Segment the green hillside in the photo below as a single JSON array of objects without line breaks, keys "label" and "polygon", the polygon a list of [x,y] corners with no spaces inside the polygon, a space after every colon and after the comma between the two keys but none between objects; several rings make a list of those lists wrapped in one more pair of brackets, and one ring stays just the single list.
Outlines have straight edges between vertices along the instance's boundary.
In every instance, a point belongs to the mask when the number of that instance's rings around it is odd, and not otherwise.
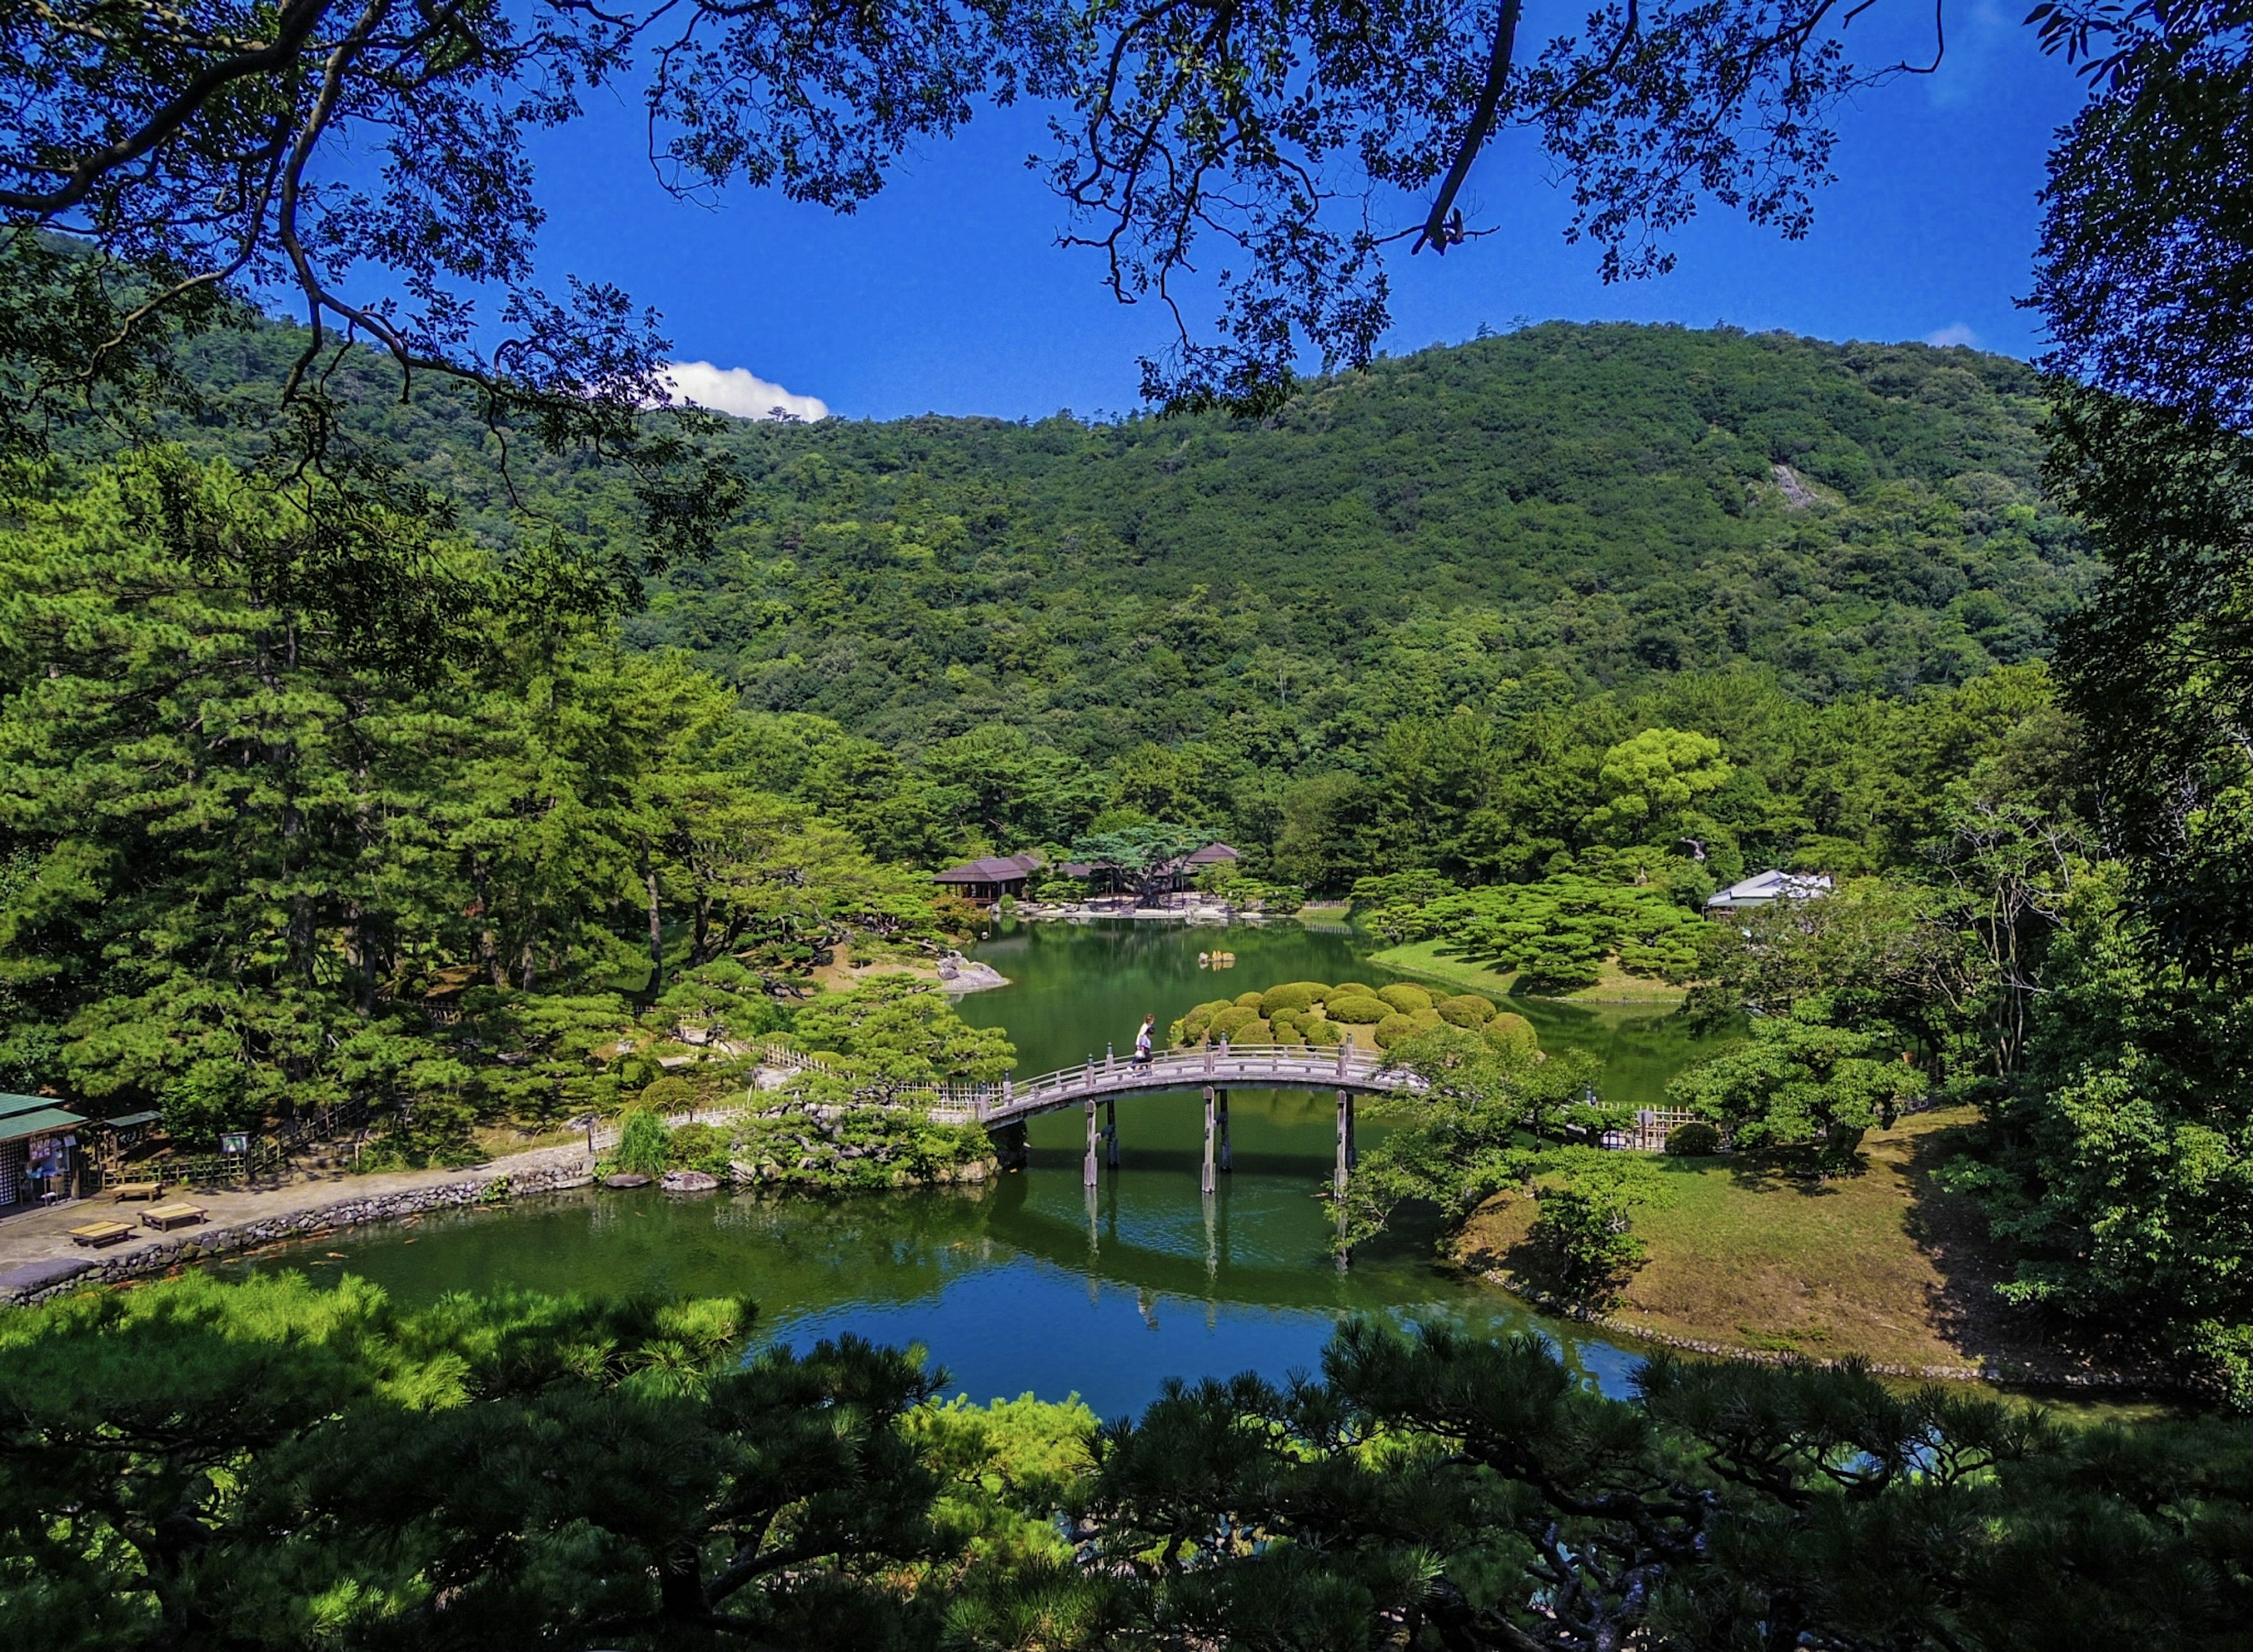
[{"label": "green hillside", "polygon": [[1144,419],[1092,428],[1062,416],[1029,426],[968,419],[743,429],[738,440],[759,478],[752,512],[715,561],[676,575],[634,628],[641,638],[687,645],[767,708],[820,712],[882,739],[911,742],[1001,719],[1100,759],[1143,740],[1197,739],[1231,721],[1319,749],[1357,744],[1367,717],[1500,706],[1528,680],[1562,679],[1544,697],[1643,685],[1673,673],[1757,663],[1803,698],[1955,681],[2040,653],[2048,624],[2070,605],[2084,569],[2070,531],[2038,505],[2035,381],[2022,365],[1956,349],[1845,346],[1722,331],[1557,324],[1379,364],[1365,375],[1324,383],[1266,423]]},{"label": "green hillside", "polygon": [[[1640,840],[1671,851],[1685,833],[1711,844],[1713,874],[1796,859],[1839,867],[1901,861],[1929,831],[1939,791],[2046,701],[2039,683],[1996,687],[1996,667],[2033,668],[2093,570],[2074,530],[2040,500],[2038,382],[2024,365],[1957,348],[1831,345],[1779,335],[1554,324],[1394,360],[1311,387],[1273,419],[959,420],[729,425],[750,494],[711,557],[668,572],[623,623],[630,644],[687,651],[766,717],[762,774],[843,824],[882,856],[926,865],[991,848],[1065,845],[1101,817],[1179,819],[1231,836],[1263,874],[1333,892],[1371,873],[1426,866],[1463,882],[1537,876],[1552,856],[1619,839],[1589,824],[1609,802],[1604,754],[1649,728],[1685,729],[1719,742],[1732,779],[1691,815],[1653,819]],[[443,385],[402,402],[376,358],[359,356],[332,379],[363,444],[455,501],[471,534],[505,548],[525,525],[497,475],[498,445]],[[187,353],[210,406],[171,431],[200,450],[247,458],[296,338],[280,325],[197,339]],[[635,512],[617,471],[516,450],[515,497],[603,547],[631,544]]]}]

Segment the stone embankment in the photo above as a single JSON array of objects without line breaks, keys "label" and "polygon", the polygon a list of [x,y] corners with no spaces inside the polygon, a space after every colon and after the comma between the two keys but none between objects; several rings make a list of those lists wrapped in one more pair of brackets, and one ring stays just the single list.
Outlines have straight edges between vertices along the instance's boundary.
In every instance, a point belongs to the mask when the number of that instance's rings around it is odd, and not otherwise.
[{"label": "stone embankment", "polygon": [[12,1268],[0,1274],[0,1300],[31,1304],[83,1286],[116,1284],[166,1272],[176,1268],[347,1227],[398,1220],[434,1210],[495,1203],[515,1197],[582,1187],[593,1181],[591,1162],[582,1157],[556,1163],[507,1171],[489,1172],[433,1185],[350,1198],[215,1227],[195,1228],[123,1253],[59,1257]]}]

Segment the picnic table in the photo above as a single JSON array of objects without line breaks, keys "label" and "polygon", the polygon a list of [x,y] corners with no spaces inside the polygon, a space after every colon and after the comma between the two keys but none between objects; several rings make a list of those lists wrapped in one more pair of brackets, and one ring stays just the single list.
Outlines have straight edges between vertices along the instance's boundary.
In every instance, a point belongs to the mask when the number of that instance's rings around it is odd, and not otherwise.
[{"label": "picnic table", "polygon": [[82,1246],[97,1247],[120,1242],[132,1236],[135,1230],[131,1224],[112,1220],[101,1220],[81,1224],[68,1230],[74,1243]]},{"label": "picnic table", "polygon": [[142,1222],[154,1229],[164,1231],[173,1227],[194,1224],[205,1220],[206,1213],[203,1208],[190,1202],[179,1201],[153,1206],[143,1214]]},{"label": "picnic table", "polygon": [[136,1200],[151,1200],[161,1195],[164,1184],[160,1181],[142,1181],[119,1183],[111,1191],[115,1201]]}]

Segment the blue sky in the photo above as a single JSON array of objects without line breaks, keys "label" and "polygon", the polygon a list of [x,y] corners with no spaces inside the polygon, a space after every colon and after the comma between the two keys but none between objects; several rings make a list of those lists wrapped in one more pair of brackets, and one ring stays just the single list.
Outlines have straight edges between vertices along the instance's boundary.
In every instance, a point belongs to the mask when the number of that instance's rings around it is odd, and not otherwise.
[{"label": "blue sky", "polygon": [[[894,417],[931,411],[1018,417],[1124,411],[1135,404],[1136,357],[1167,343],[1166,323],[1150,308],[1122,309],[1102,290],[1095,257],[1055,247],[1060,207],[1023,162],[1045,137],[1036,110],[986,111],[955,141],[929,145],[903,164],[885,193],[849,219],[742,190],[708,207],[673,200],[658,188],[642,156],[638,115],[615,103],[544,146],[542,270],[614,281],[663,312],[679,358],[747,372],[851,417]],[[1940,71],[1866,94],[1843,115],[1837,172],[1808,240],[1790,244],[1712,207],[1678,238],[1679,268],[1660,281],[1604,287],[1592,251],[1562,242],[1568,209],[1529,144],[1509,139],[1482,157],[1464,201],[1468,217],[1498,232],[1446,257],[1394,260],[1394,354],[1507,326],[1514,317],[1641,320],[1784,329],[1826,338],[1957,340],[2022,356],[2039,346],[2033,319],[2012,302],[2028,289],[2043,153],[2079,100],[2070,72],[2037,52],[2017,9],[1977,0],[1950,17],[1950,46]],[[1901,28],[1901,52],[1922,51],[1922,24],[1878,9],[1864,20]]]}]

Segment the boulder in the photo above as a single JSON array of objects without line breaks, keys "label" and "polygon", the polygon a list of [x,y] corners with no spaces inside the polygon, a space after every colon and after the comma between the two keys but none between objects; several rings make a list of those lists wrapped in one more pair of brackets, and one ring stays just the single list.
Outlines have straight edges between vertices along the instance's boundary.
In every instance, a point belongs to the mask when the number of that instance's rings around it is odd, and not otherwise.
[{"label": "boulder", "polygon": [[666,1191],[682,1193],[714,1191],[720,1186],[718,1179],[710,1174],[693,1169],[669,1171],[663,1178],[662,1186]]},{"label": "boulder", "polygon": [[651,1185],[652,1179],[647,1175],[638,1173],[617,1173],[603,1178],[603,1184],[605,1188],[622,1190],[643,1188]]}]

